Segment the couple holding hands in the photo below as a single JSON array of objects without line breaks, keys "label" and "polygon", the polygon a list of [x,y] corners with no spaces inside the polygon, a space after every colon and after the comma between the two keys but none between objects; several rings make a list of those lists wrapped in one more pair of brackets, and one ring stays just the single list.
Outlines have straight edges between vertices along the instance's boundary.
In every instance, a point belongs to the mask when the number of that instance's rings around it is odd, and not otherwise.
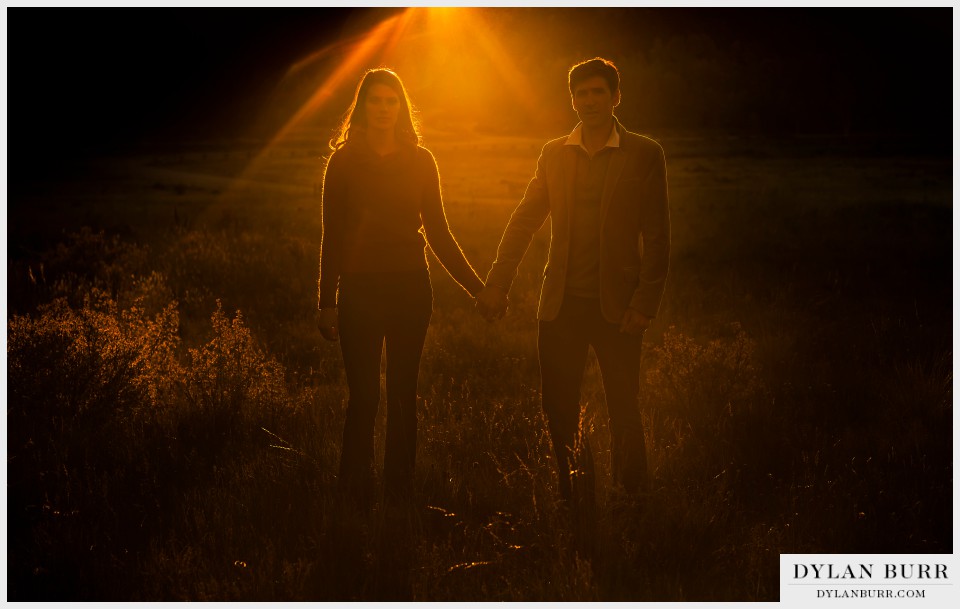
[{"label": "couple holding hands", "polygon": [[611,61],[596,58],[576,64],[567,72],[572,105],[580,121],[569,135],[548,142],[542,149],[534,175],[502,234],[495,261],[484,282],[464,256],[446,221],[437,166],[431,153],[422,147],[404,87],[395,72],[382,68],[364,74],[338,134],[333,138],[323,186],[318,326],[325,339],[339,341],[349,390],[338,483],[346,490],[369,491],[374,464],[374,424],[379,403],[381,352],[386,344],[387,422],[383,478],[387,496],[404,495],[411,488],[416,452],[418,371],[432,309],[432,292],[425,254],[427,243],[448,273],[475,299],[478,312],[490,322],[506,313],[510,288],[531,240],[549,216],[551,220],[551,239],[538,310],[538,342],[542,403],[557,464],[561,499],[573,500],[578,474],[593,474],[589,445],[579,439],[580,386],[591,345],[598,360],[610,419],[613,480],[629,493],[643,492],[648,484],[644,431],[638,402],[642,337],[660,307],[669,264],[670,228],[665,157],[659,143],[626,130],[613,114],[620,101],[620,73]]}]

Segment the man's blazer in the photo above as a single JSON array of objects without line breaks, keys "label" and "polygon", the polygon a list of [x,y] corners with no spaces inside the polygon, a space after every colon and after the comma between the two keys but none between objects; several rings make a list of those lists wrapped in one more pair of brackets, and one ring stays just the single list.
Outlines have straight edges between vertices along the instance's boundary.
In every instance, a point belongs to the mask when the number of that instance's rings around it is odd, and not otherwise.
[{"label": "man's blazer", "polygon": [[[616,121],[620,136],[620,145],[612,150],[601,198],[602,227],[600,265],[600,292],[602,314],[608,321],[619,324],[628,306],[653,319],[658,312],[666,281],[670,250],[670,224],[665,159],[662,147],[653,140],[626,130]],[[496,259],[487,277],[487,284],[498,286],[508,291],[517,274],[517,269],[533,238],[548,216],[551,220],[551,243],[540,296],[538,319],[548,321],[557,317],[564,297],[571,233],[571,226],[577,147],[565,145],[566,136],[548,142],[543,148],[537,164],[536,174],[530,182],[523,198],[508,222],[499,245]]]}]

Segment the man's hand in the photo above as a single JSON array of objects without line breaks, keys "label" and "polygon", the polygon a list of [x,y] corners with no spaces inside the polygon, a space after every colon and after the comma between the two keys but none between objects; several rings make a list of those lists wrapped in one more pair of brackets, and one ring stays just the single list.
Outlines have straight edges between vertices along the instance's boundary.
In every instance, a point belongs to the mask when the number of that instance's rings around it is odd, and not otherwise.
[{"label": "man's hand", "polygon": [[337,308],[333,307],[329,307],[320,309],[317,316],[318,327],[324,338],[330,341],[337,341],[339,337],[338,326],[338,315]]},{"label": "man's hand", "polygon": [[476,307],[481,316],[488,322],[498,320],[504,316],[508,307],[509,303],[507,292],[500,287],[488,285],[476,296]]},{"label": "man's hand", "polygon": [[625,312],[621,320],[619,332],[631,335],[641,335],[651,325],[651,319],[647,317],[635,309],[628,308]]}]

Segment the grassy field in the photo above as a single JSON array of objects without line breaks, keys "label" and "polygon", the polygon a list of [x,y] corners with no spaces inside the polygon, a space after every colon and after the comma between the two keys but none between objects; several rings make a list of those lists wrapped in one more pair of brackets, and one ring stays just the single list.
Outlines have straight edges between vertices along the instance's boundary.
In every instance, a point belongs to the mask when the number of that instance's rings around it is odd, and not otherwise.
[{"label": "grassy field", "polygon": [[[522,265],[507,318],[488,325],[430,254],[435,309],[420,370],[421,430],[413,507],[363,511],[333,493],[346,393],[338,346],[323,341],[314,325],[320,223],[318,195],[322,149],[309,140],[261,154],[253,148],[212,146],[86,163],[63,182],[16,187],[8,211],[8,600],[153,600],[694,601],[778,599],[779,553],[952,553],[952,160],[854,141],[662,138],[668,159],[674,250],[662,313],[646,336],[642,399],[655,492],[638,500],[611,489],[605,407],[595,361],[586,370],[583,415],[599,466],[597,522],[586,528],[569,524],[556,503],[556,482],[539,402],[535,311],[548,234],[541,230]],[[542,140],[427,134],[440,167],[450,225],[471,261],[485,274],[505,223],[531,176]]]}]

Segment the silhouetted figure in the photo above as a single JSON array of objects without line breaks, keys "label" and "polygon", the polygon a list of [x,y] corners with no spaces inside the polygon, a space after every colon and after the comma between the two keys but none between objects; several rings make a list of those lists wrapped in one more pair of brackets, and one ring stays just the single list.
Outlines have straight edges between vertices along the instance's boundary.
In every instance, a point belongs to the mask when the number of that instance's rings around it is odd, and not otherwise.
[{"label": "silhouetted figure", "polygon": [[338,134],[331,141],[332,154],[325,169],[322,196],[323,229],[318,299],[320,331],[327,340],[339,340],[349,391],[340,465],[340,488],[369,495],[373,485],[374,425],[379,401],[381,352],[386,345],[387,422],[383,478],[387,496],[404,495],[412,486],[417,436],[417,388],[419,364],[432,309],[432,291],[425,253],[426,242],[453,278],[473,296],[484,286],[449,230],[443,206],[437,165],[431,153],[422,146],[403,84],[393,71],[375,68],[364,75]]},{"label": "silhouetted figure", "polygon": [[564,500],[576,499],[574,506],[593,503],[593,465],[588,443],[579,432],[581,382],[589,350],[592,345],[600,367],[610,420],[613,475],[628,492],[642,491],[648,483],[643,427],[638,402],[642,336],[659,309],[667,275],[670,245],[670,229],[665,159],[659,143],[626,130],[612,113],[620,101],[619,72],[612,63],[599,57],[573,66],[568,75],[572,104],[580,120],[570,135],[550,141],[543,147],[534,176],[505,229],[484,290],[477,299],[477,308],[488,320],[502,317],[508,306],[507,295],[529,243],[549,215],[551,222],[551,242],[538,309],[539,329],[538,344],[542,389],[542,401],[559,469],[559,489]]}]

